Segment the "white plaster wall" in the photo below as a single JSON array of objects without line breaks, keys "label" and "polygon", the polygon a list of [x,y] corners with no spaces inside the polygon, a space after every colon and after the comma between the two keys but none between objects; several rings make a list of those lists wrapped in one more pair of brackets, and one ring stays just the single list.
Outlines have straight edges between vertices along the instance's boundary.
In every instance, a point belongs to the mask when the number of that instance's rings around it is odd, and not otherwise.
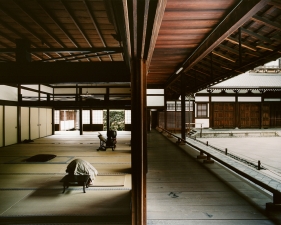
[{"label": "white plaster wall", "polygon": [[76,88],[54,88],[54,94],[76,94]]},{"label": "white plaster wall", "polygon": [[164,106],[164,96],[147,96],[147,106]]},{"label": "white plaster wall", "polygon": [[238,97],[238,102],[261,102],[261,97]]},{"label": "white plaster wall", "polygon": [[212,96],[211,99],[212,102],[235,102],[235,96]]},{"label": "white plaster wall", "polygon": [[202,123],[202,128],[209,128],[209,119],[195,119],[195,124],[196,122],[195,127],[197,128],[201,128],[201,124],[199,123]]},{"label": "white plaster wall", "polygon": [[23,96],[30,97],[38,97],[38,92],[30,91],[31,90],[26,90],[22,89],[21,92],[22,96],[25,97]]},{"label": "white plaster wall", "polygon": [[53,93],[53,88],[43,85],[41,85],[40,88],[41,91],[51,94]]},{"label": "white plaster wall", "polygon": [[195,102],[209,102],[209,97],[207,96],[195,96]]},{"label": "white plaster wall", "polygon": [[25,87],[36,90],[39,90],[39,85],[22,85],[20,86]]},{"label": "white plaster wall", "polygon": [[18,101],[18,93],[17,88],[4,85],[0,85],[0,98],[1,100]]}]

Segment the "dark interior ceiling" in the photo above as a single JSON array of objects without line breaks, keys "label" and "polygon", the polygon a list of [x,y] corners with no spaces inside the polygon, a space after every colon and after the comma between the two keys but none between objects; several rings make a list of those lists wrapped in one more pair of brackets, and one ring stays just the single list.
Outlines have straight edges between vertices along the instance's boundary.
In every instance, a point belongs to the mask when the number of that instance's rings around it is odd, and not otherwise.
[{"label": "dark interior ceiling", "polygon": [[281,0],[191,0],[187,1],[179,0],[47,0],[0,0],[0,62],[0,84],[38,83],[53,84],[58,83],[101,82],[130,82],[131,59],[141,58],[146,60],[147,70],[147,86],[153,88],[165,88],[168,100],[178,99],[181,87],[185,86],[186,94],[194,93],[207,87],[281,57]]}]

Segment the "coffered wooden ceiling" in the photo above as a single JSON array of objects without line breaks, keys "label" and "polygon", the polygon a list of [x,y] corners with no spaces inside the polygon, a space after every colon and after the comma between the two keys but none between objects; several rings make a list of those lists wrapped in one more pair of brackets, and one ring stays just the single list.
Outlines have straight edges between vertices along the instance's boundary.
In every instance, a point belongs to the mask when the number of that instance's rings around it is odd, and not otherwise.
[{"label": "coffered wooden ceiling", "polygon": [[[131,59],[142,58],[146,60],[147,68],[147,86],[153,88],[166,88],[167,100],[178,99],[181,88],[185,87],[186,94],[194,93],[202,89],[281,57],[281,0],[275,0],[144,0],[0,0],[0,78],[0,84],[11,83],[17,84],[25,82],[34,83],[104,82],[130,82]],[[31,45],[26,47],[26,54],[32,55],[27,67],[31,74],[23,72],[23,68],[16,65],[19,61],[18,55],[23,54],[16,51],[22,42],[18,40],[23,40]]]}]

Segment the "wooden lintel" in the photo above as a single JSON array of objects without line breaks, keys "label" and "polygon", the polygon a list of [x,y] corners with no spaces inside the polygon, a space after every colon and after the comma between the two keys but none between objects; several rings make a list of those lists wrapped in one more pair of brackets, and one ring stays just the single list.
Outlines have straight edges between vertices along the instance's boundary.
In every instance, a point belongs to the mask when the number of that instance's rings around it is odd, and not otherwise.
[{"label": "wooden lintel", "polygon": [[130,82],[130,75],[129,71],[124,62],[95,62],[91,63],[87,62],[83,63],[57,62],[55,63],[4,63],[0,64],[0,68],[1,74],[0,84],[39,84],[66,83],[101,82]]},{"label": "wooden lintel", "polygon": [[[103,48],[31,48],[27,49],[27,52],[32,53],[73,53],[78,52],[76,53],[87,52],[91,53],[108,52],[118,52],[123,51],[123,48],[117,47],[105,47]],[[14,53],[16,52],[16,48],[0,48],[0,53]]]}]

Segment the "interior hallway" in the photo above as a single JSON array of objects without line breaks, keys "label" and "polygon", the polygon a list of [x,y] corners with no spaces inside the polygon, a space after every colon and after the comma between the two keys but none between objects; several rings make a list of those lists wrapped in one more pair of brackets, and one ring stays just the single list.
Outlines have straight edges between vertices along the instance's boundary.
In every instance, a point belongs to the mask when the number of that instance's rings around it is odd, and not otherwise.
[{"label": "interior hallway", "polygon": [[[147,190],[148,224],[152,225],[164,225],[225,224],[243,224],[247,225],[252,224],[279,224],[276,220],[273,222],[266,216],[265,207],[265,203],[272,201],[271,197],[267,195],[216,163],[209,166],[225,180],[233,186],[228,185],[208,170],[195,156],[190,156],[169,139],[156,131],[151,131],[148,136],[148,161]],[[242,193],[238,194],[234,189],[241,190],[246,194],[242,198]]]}]

